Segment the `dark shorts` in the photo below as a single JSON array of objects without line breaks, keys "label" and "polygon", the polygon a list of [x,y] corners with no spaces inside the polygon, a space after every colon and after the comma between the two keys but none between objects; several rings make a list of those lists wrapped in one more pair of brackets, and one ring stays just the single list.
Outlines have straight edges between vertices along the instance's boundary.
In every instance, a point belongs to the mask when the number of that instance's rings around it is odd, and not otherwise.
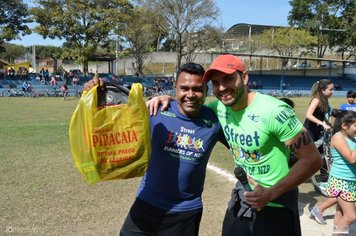
[{"label": "dark shorts", "polygon": [[120,236],[193,236],[198,236],[200,223],[202,215],[202,209],[198,209],[184,212],[173,212],[154,207],[141,200],[136,198],[122,227],[120,232]]},{"label": "dark shorts", "polygon": [[232,210],[227,210],[224,218],[222,234],[224,236],[288,236],[300,236],[299,230],[300,226],[295,224],[293,212],[289,209],[285,207],[271,207],[265,206],[261,211],[256,211],[254,217],[250,219],[235,217]]}]

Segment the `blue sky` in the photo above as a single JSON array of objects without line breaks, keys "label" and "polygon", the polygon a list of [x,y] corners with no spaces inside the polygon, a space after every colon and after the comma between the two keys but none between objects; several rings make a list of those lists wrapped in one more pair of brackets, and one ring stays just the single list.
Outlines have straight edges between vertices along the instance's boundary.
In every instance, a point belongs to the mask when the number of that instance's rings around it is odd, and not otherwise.
[{"label": "blue sky", "polygon": [[[226,30],[235,24],[240,23],[261,24],[268,25],[288,26],[287,18],[288,14],[292,7],[289,4],[289,0],[275,0],[271,1],[265,0],[215,0],[217,4],[221,11],[220,17],[218,18],[219,20]],[[40,36],[36,34],[32,34],[24,37],[20,40],[11,41],[11,43],[20,44],[27,46],[34,45],[46,45],[61,46],[62,42],[58,40],[44,39]]]}]

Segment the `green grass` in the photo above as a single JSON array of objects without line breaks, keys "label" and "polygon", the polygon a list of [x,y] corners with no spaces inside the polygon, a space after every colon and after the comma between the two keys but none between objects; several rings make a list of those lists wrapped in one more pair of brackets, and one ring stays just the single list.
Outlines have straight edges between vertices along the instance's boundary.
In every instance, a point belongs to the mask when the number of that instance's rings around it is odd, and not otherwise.
[{"label": "green grass", "polygon": [[[140,179],[138,178],[121,181],[110,181],[87,185],[75,166],[71,155],[68,134],[69,121],[78,101],[77,99],[71,98],[65,101],[60,98],[10,98],[0,97],[0,170],[1,176],[0,189],[1,193],[0,202],[0,235],[10,232],[45,235],[117,235],[120,227],[134,198]],[[221,223],[231,187],[231,183],[226,183],[225,179],[219,178],[208,172],[204,194],[204,201],[207,207],[203,216],[201,235],[218,235],[221,228]],[[217,145],[212,154],[211,163],[232,172],[233,164],[230,152],[221,145]],[[299,119],[303,120],[309,98],[293,98]],[[309,202],[318,200],[320,196],[314,192],[310,185],[306,184],[302,189],[301,194],[304,199]],[[342,98],[332,98],[331,103],[334,107],[338,107],[346,99]],[[220,201],[216,202],[216,196],[220,197]],[[209,102],[215,98],[208,98]]]}]

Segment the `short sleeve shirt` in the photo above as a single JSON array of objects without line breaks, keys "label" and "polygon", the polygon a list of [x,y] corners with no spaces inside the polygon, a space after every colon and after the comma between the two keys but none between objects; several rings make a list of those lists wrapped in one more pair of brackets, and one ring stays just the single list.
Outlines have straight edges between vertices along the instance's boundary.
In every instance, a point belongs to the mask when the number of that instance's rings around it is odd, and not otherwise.
[{"label": "short sleeve shirt", "polygon": [[260,183],[263,187],[269,187],[275,184],[289,173],[288,163],[290,156],[290,150],[285,146],[284,142],[296,136],[301,130],[304,125],[298,120],[294,111],[289,105],[273,97],[257,93],[253,102],[243,110],[239,111],[234,111],[229,107],[225,106],[219,101],[212,102],[209,107],[213,109],[217,115],[226,139],[229,144],[236,165],[242,166],[248,175]]}]

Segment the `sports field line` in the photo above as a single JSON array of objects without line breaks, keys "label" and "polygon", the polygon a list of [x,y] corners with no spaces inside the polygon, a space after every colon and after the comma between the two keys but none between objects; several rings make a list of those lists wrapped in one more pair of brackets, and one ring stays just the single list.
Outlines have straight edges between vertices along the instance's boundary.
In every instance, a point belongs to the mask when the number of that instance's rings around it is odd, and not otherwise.
[{"label": "sports field line", "polygon": [[208,163],[207,167],[210,171],[211,170],[216,173],[224,177],[229,181],[235,183],[237,181],[235,177],[231,174],[225,170],[213,165],[209,163]]}]

